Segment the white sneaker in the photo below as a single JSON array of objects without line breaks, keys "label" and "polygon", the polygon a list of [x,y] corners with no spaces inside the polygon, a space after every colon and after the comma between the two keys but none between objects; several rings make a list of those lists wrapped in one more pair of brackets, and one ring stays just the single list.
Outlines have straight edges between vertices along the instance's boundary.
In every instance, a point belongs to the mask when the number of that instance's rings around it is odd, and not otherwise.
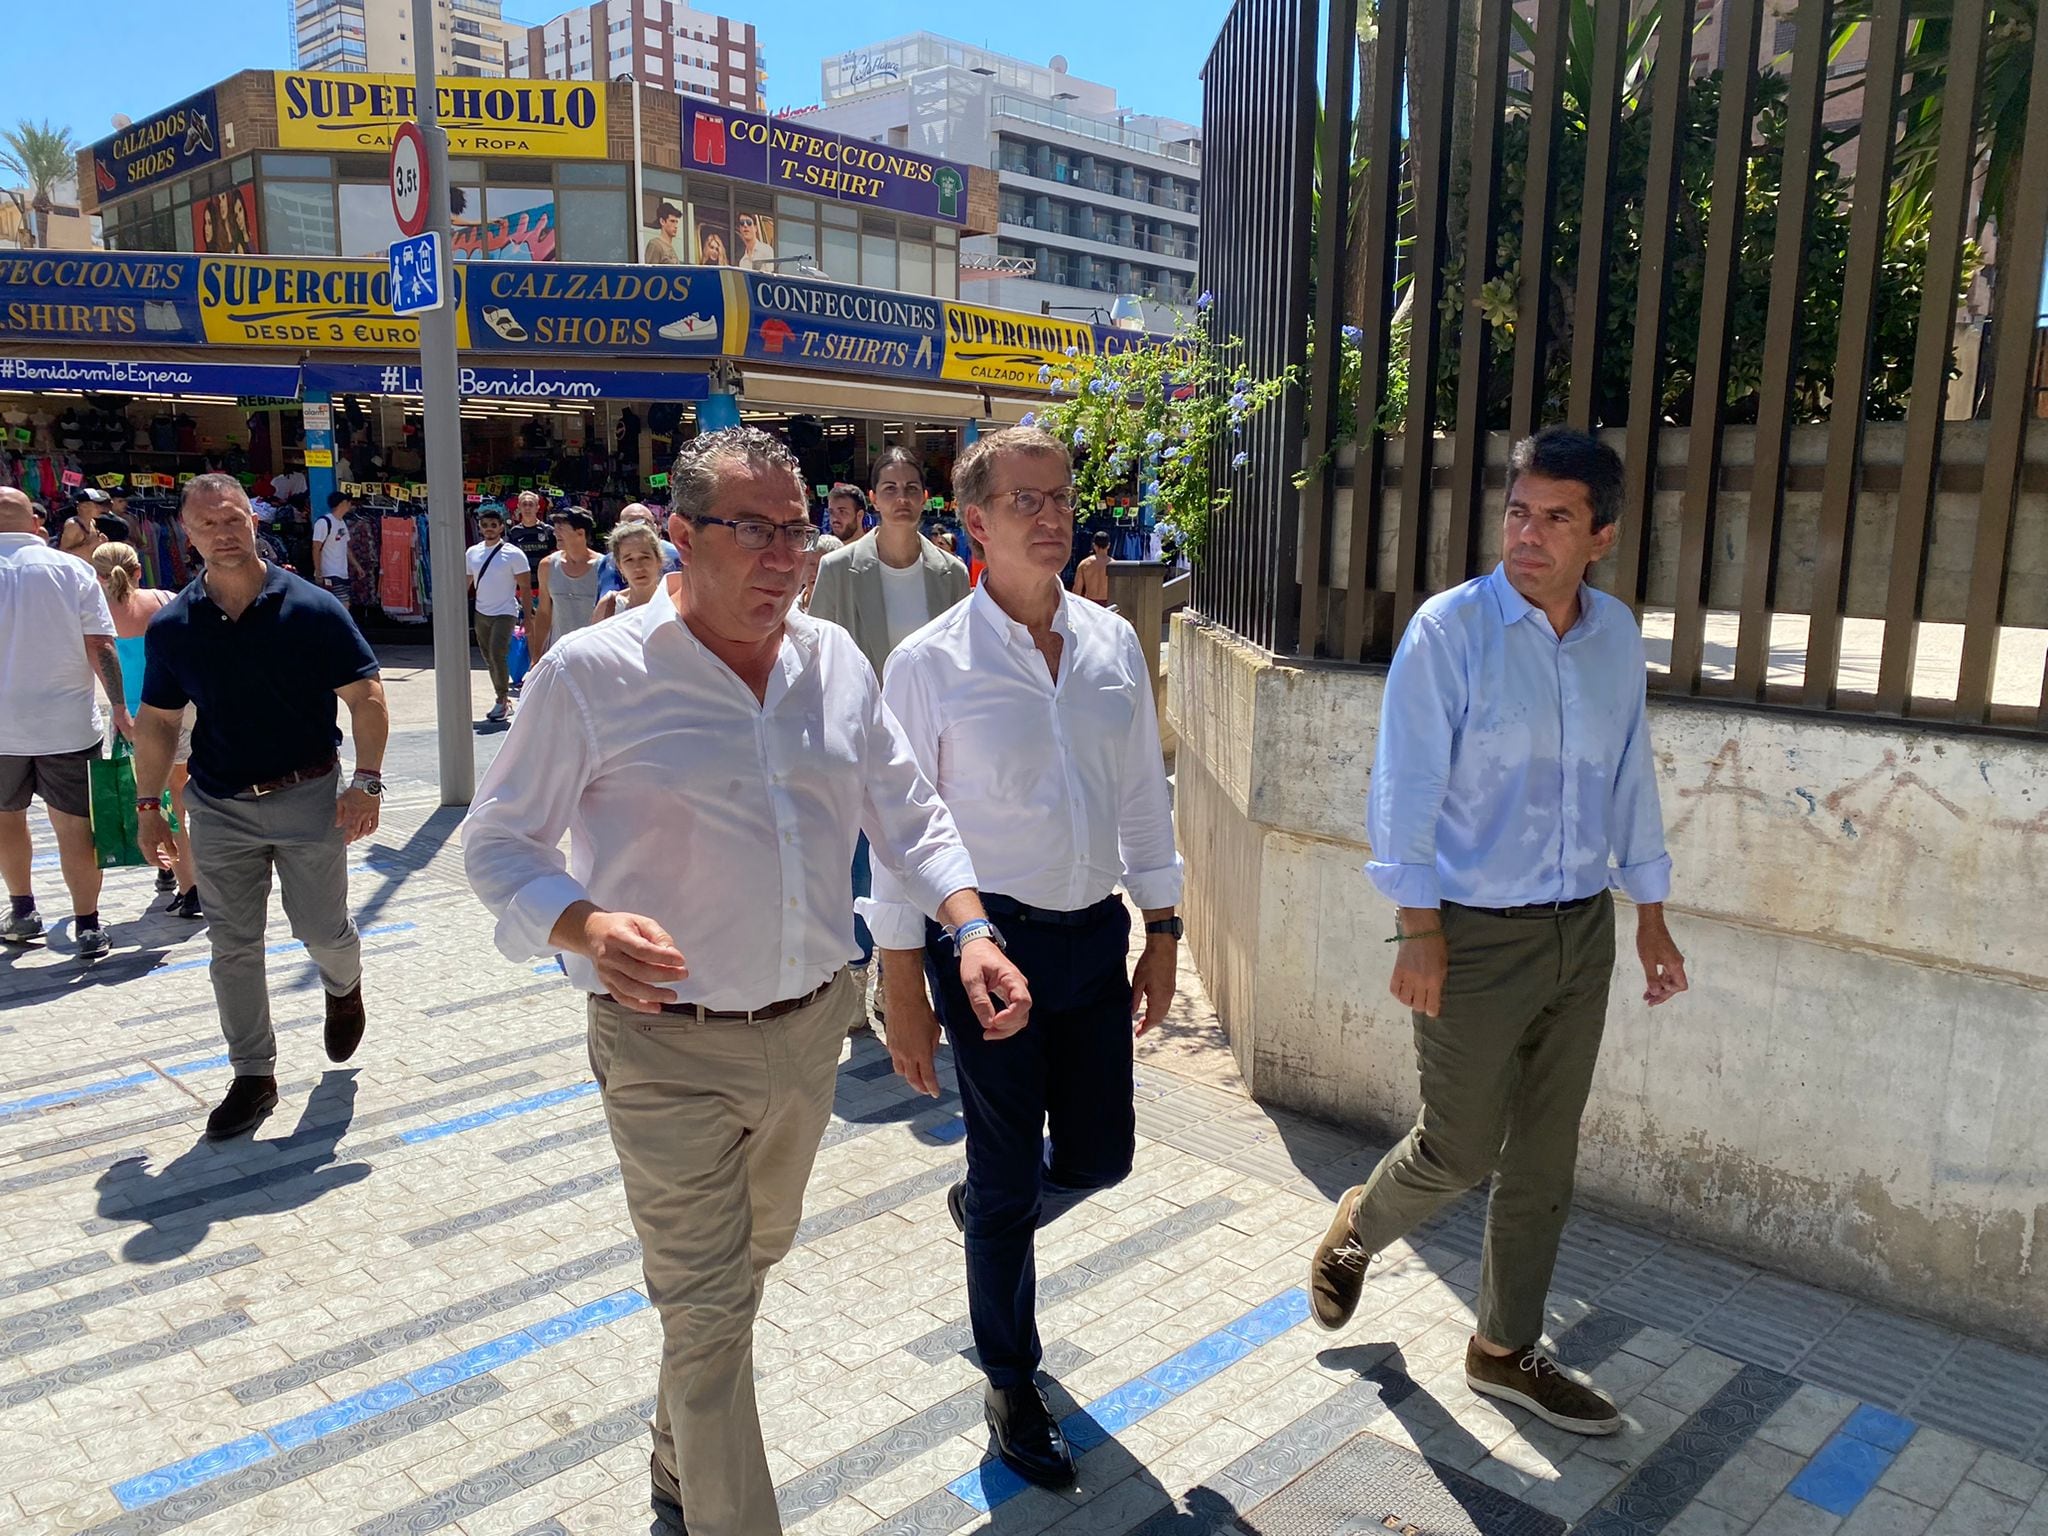
[{"label": "white sneaker", "polygon": [[702,317],[694,315],[687,315],[659,328],[657,335],[664,339],[683,341],[717,341],[719,332],[717,317]]}]

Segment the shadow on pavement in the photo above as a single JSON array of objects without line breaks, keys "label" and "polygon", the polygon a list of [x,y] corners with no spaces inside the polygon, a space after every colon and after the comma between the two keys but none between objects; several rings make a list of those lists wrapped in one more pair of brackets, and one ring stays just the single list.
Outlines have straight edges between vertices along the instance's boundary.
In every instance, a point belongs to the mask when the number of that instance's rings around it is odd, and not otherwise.
[{"label": "shadow on pavement", "polygon": [[[102,1219],[141,1226],[122,1246],[125,1262],[153,1264],[185,1256],[201,1244],[214,1222],[305,1207],[330,1191],[366,1180],[372,1170],[368,1162],[335,1163],[335,1147],[352,1122],[357,1090],[356,1069],[326,1071],[307,1099],[296,1128],[283,1138],[221,1144],[202,1140],[153,1174],[147,1171],[147,1157],[130,1158],[110,1166],[97,1182],[98,1214]],[[181,1188],[193,1176],[216,1171],[238,1154],[257,1164],[242,1177]]]}]

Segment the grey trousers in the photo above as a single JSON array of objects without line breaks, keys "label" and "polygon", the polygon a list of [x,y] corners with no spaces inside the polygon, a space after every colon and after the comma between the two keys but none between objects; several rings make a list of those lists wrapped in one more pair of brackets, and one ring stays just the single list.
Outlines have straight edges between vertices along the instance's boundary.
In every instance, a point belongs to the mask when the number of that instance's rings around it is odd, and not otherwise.
[{"label": "grey trousers", "polygon": [[347,903],[347,842],[334,820],[339,783],[339,768],[325,777],[273,793],[216,799],[189,785],[190,833],[199,892],[205,909],[212,952],[210,975],[235,1075],[274,1076],[276,1049],[267,985],[265,950],[268,902],[274,870],[289,926],[316,965],[328,994],[343,995],[359,985],[362,973],[359,937]]},{"label": "grey trousers", "polygon": [[488,615],[478,612],[474,618],[474,634],[485,661],[498,701],[503,703],[510,695],[509,649],[514,629],[518,622],[517,615]]},{"label": "grey trousers", "polygon": [[1517,1349],[1536,1343],[1544,1331],[1544,1305],[1575,1183],[1579,1130],[1602,1039],[1615,953],[1615,915],[1606,893],[1583,908],[1550,917],[1506,917],[1446,903],[1440,912],[1450,956],[1439,1017],[1412,1014],[1422,1103],[1417,1123],[1369,1177],[1352,1215],[1355,1231],[1367,1251],[1380,1252],[1457,1196],[1492,1176],[1477,1311],[1478,1332],[1496,1345]]}]

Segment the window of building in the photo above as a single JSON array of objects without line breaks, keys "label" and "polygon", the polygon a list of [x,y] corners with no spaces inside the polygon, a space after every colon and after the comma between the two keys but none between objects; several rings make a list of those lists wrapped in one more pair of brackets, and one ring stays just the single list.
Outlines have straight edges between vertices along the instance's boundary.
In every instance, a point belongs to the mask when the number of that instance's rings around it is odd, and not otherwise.
[{"label": "window of building", "polygon": [[[559,240],[558,259],[579,262],[629,263],[634,259],[629,237],[629,194],[622,186],[616,189],[583,188],[564,185],[557,194],[555,211]],[[562,167],[562,171],[581,169],[616,170],[623,180],[626,167]]]},{"label": "window of building", "polygon": [[851,284],[860,283],[860,238],[856,230],[838,227],[828,221],[820,226],[819,264],[832,279]]},{"label": "window of building", "polygon": [[265,180],[262,190],[263,211],[262,222],[266,248],[271,254],[305,256],[333,256],[338,254],[338,235],[333,187],[327,183],[294,183]]},{"label": "window of building", "polygon": [[643,44],[648,48],[658,51],[663,48],[666,40],[661,30],[657,27],[644,27],[643,32]]},{"label": "window of building", "polygon": [[935,264],[935,250],[930,244],[906,238],[899,245],[900,271],[900,287],[907,292],[927,294],[934,292]]},{"label": "window of building", "polygon": [[866,286],[892,289],[899,287],[899,268],[894,220],[872,216],[862,219],[861,248],[861,282]]},{"label": "window of building", "polygon": [[935,250],[935,277],[933,291],[937,297],[948,299],[958,299],[958,254],[956,249],[941,247]]}]

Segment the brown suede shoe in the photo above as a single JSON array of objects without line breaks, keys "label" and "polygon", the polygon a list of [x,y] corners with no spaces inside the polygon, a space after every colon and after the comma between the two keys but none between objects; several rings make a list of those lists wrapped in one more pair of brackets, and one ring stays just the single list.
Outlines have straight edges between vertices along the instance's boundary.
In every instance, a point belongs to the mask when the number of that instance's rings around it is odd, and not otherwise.
[{"label": "brown suede shoe", "polygon": [[1619,1410],[1609,1397],[1565,1372],[1535,1345],[1506,1356],[1493,1356],[1482,1350],[1475,1339],[1467,1345],[1466,1380],[1473,1391],[1525,1408],[1547,1422],[1566,1431],[1591,1436],[1611,1435],[1623,1427]]},{"label": "brown suede shoe", "polygon": [[1325,1330],[1336,1330],[1348,1322],[1356,1309],[1371,1256],[1359,1243],[1353,1225],[1354,1210],[1363,1192],[1363,1185],[1351,1187],[1339,1199],[1331,1222],[1310,1261],[1308,1289],[1314,1321]]}]

